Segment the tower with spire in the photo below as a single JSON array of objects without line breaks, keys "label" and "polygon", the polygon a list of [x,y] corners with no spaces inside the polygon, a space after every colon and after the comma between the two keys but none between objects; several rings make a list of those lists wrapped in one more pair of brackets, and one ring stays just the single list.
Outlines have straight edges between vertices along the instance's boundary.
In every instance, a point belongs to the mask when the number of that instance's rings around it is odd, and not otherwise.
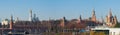
[{"label": "tower with spire", "polygon": [[92,13],[92,15],[91,20],[95,22],[96,22],[96,18],[95,11],[93,8]]},{"label": "tower with spire", "polygon": [[11,14],[10,23],[10,27],[8,28],[12,29],[13,27],[13,16]]},{"label": "tower with spire", "polygon": [[81,14],[79,18],[81,21],[82,19]]},{"label": "tower with spire", "polygon": [[60,26],[63,27],[64,27],[65,21],[65,17],[63,17],[60,22]]},{"label": "tower with spire", "polygon": [[81,14],[79,17],[79,22],[83,21],[82,20]]}]

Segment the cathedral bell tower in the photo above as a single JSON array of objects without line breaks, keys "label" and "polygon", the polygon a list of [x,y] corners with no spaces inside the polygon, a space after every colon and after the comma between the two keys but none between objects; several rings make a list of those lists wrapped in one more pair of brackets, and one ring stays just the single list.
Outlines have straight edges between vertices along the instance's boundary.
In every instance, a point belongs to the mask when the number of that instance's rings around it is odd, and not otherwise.
[{"label": "cathedral bell tower", "polygon": [[30,9],[29,14],[29,21],[32,21],[32,9]]}]

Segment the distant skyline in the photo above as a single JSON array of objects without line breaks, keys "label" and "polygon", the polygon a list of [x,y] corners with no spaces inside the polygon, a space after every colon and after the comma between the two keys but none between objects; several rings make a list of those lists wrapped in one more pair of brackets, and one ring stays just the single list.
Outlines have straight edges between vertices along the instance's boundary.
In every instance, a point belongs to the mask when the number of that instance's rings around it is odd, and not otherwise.
[{"label": "distant skyline", "polygon": [[30,19],[29,18],[29,12],[31,8],[33,12],[33,15],[35,12],[36,16],[38,16],[40,20],[48,20],[49,18],[54,19],[59,19],[63,17],[64,15],[66,18],[67,19],[72,19],[79,18],[80,14],[84,20],[85,19],[86,19],[92,16],[92,10],[94,7],[96,15],[97,19],[97,20],[101,19],[102,16],[105,20],[106,15],[108,15],[110,7],[112,11],[112,14],[113,16],[116,15],[119,21],[120,19],[120,15],[119,17],[120,13],[119,15],[120,11],[120,4],[119,6],[120,1],[119,3],[120,0],[1,0],[0,3],[0,19],[4,19],[6,18],[10,19],[11,14],[15,17],[13,18],[19,17],[19,19],[26,20]]}]

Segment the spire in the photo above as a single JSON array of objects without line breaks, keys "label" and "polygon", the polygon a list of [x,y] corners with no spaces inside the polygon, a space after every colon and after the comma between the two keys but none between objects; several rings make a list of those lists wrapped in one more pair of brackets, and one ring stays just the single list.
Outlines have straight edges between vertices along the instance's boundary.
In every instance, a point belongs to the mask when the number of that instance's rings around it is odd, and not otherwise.
[{"label": "spire", "polygon": [[64,15],[63,19],[66,20],[65,16]]},{"label": "spire", "polygon": [[81,19],[82,21],[81,14],[79,18],[81,22]]},{"label": "spire", "polygon": [[95,10],[93,8],[92,12],[92,16],[95,16]]},{"label": "spire", "polygon": [[67,21],[65,16],[62,18],[64,19],[64,23]]},{"label": "spire", "polygon": [[117,18],[115,14],[114,19],[114,21],[117,22]]},{"label": "spire", "polygon": [[112,11],[110,7],[109,12],[109,16],[108,14],[109,17],[112,16]]},{"label": "spire", "polygon": [[106,16],[105,21],[108,22],[108,16]]},{"label": "spire", "polygon": [[11,14],[11,19],[10,17],[11,21],[13,20],[13,16]]}]

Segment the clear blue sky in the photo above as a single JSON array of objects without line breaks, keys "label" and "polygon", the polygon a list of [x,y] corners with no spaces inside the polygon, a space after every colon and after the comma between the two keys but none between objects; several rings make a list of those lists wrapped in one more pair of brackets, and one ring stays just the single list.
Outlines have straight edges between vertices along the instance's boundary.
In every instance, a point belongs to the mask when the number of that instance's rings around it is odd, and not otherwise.
[{"label": "clear blue sky", "polygon": [[52,19],[58,19],[63,17],[64,16],[68,19],[80,18],[79,17],[81,14],[82,16],[82,18],[89,18],[91,15],[93,7],[94,9],[95,7],[96,16],[99,20],[100,19],[102,15],[105,19],[105,17],[108,13],[109,12],[109,8],[113,9],[112,10],[113,15],[116,15],[119,21],[120,17],[119,15],[120,11],[120,3],[119,5],[120,1],[119,3],[120,0],[0,0],[0,18],[2,19],[9,18],[12,13],[14,17],[19,17],[20,19],[27,20],[29,16],[29,10],[32,9],[34,14],[35,13],[36,13],[40,20],[45,20],[49,19],[49,17]]}]

